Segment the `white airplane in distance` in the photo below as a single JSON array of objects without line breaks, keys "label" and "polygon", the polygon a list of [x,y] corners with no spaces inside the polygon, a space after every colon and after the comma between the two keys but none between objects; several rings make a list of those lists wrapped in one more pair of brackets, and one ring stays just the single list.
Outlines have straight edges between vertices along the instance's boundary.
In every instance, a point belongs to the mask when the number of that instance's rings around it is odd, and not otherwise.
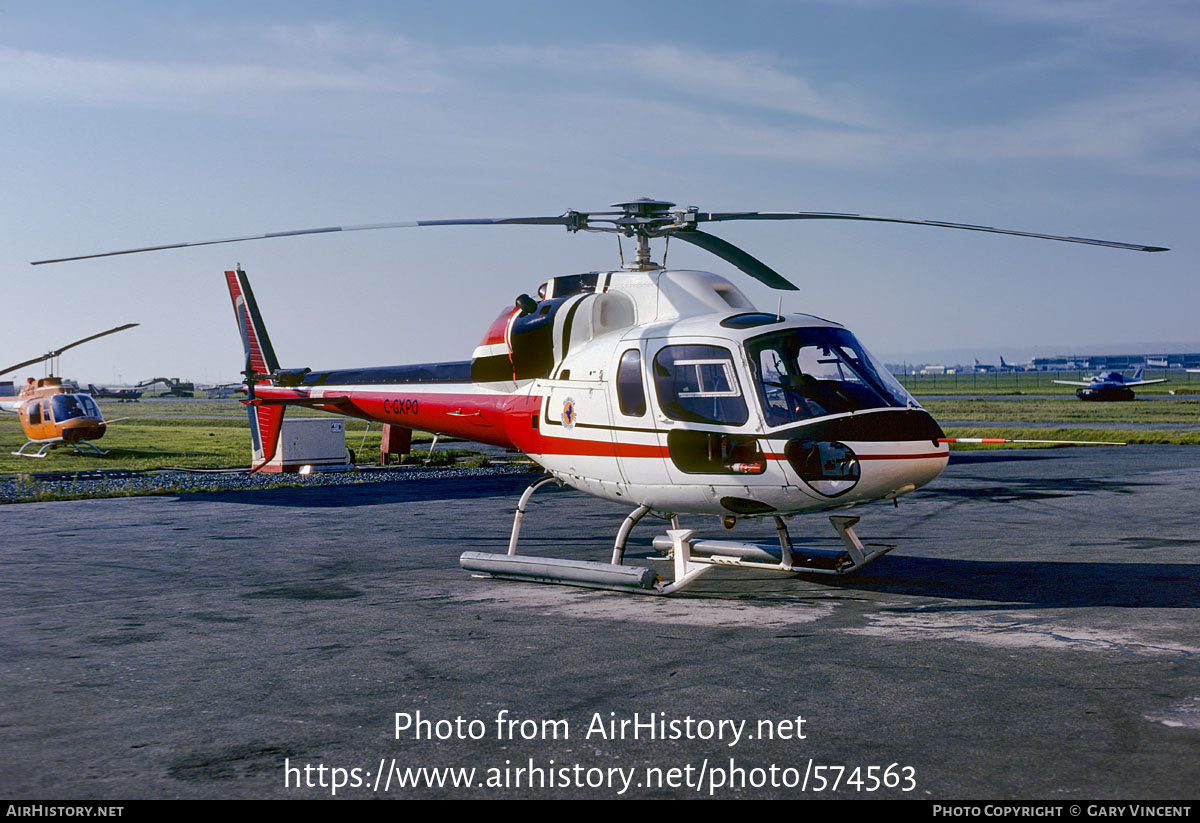
[{"label": "white airplane in distance", "polygon": [[999,370],[1002,371],[1014,372],[1021,371],[1032,371],[1034,368],[1032,361],[1017,364],[1007,363],[1001,355],[1000,357]]}]

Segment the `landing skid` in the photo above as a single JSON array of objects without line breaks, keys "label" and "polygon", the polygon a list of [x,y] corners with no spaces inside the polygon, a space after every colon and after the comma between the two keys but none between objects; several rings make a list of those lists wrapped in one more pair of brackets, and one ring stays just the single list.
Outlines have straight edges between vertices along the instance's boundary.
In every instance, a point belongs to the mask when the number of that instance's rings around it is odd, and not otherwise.
[{"label": "landing skid", "polygon": [[[77,454],[103,456],[109,454],[108,450],[101,450],[89,441],[81,441],[69,444],[62,440],[46,441],[39,441],[29,440],[16,451],[10,453],[10,455],[34,458],[44,458],[54,449],[67,445],[71,445]],[[40,445],[36,452],[32,451],[26,451],[27,447]]]},{"label": "landing skid", "polygon": [[677,515],[671,517],[672,529],[654,539],[654,547],[666,555],[656,559],[673,561],[674,581],[665,581],[651,569],[623,564],[625,544],[632,529],[651,509],[642,505],[627,516],[617,535],[610,563],[570,560],[517,555],[517,547],[523,518],[530,499],[537,489],[550,482],[562,483],[547,475],[525,490],[517,506],[507,554],[467,552],[460,556],[461,567],[482,577],[568,585],[643,594],[668,595],[681,591],[717,567],[735,567],[791,573],[842,575],[858,570],[892,550],[895,546],[862,543],[852,529],[861,518],[831,515],[829,519],[844,545],[843,549],[824,549],[794,546],[782,517],[774,517],[779,537],[779,545],[716,540],[692,540],[697,530],[680,528]]}]

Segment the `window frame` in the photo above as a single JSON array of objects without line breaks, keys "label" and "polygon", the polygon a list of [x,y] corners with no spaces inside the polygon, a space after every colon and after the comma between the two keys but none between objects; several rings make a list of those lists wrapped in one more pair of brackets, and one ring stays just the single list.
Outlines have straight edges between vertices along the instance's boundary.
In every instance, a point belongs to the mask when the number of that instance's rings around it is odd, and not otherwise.
[{"label": "window frame", "polygon": [[[615,382],[619,413],[625,417],[639,418],[645,417],[648,411],[648,401],[643,374],[643,360],[640,348],[629,348],[622,353],[618,359]],[[632,399],[628,394],[636,385],[637,397]],[[632,366],[628,365],[632,354]],[[627,404],[627,400],[636,401]],[[636,382],[631,378],[630,371]]]},{"label": "window frame", "polygon": [[[656,400],[663,415],[668,419],[681,422],[739,428],[751,421],[751,412],[738,370],[735,351],[737,345],[722,341],[703,340],[694,342],[672,342],[660,347],[655,353],[651,363]],[[699,368],[703,365],[720,365],[730,387],[727,391],[703,391],[704,383]],[[675,368],[689,366],[695,369],[697,391],[677,391],[676,386]],[[718,401],[720,416],[708,415],[688,406],[688,402],[697,400]],[[675,352],[681,349],[694,351],[679,352],[681,359],[675,360]],[[669,367],[664,361],[664,355],[670,360]]]}]

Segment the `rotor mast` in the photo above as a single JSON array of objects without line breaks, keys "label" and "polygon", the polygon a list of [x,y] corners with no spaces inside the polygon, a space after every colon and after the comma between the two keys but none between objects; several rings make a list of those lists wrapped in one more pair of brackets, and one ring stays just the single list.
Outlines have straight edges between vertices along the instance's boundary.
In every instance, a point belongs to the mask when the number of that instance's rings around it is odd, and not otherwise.
[{"label": "rotor mast", "polygon": [[671,202],[646,198],[640,198],[636,200],[611,204],[613,208],[621,208],[624,216],[615,220],[618,231],[628,237],[636,237],[637,245],[633,264],[626,264],[624,268],[635,271],[654,271],[664,267],[651,259],[650,244],[650,237],[665,224],[669,225],[676,221],[670,210],[675,204]]}]

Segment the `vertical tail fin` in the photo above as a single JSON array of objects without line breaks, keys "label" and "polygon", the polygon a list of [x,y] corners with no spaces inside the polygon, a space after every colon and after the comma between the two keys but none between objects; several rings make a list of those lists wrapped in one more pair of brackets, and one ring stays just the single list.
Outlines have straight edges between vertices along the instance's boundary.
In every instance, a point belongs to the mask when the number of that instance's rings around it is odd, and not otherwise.
[{"label": "vertical tail fin", "polygon": [[251,472],[258,471],[275,457],[278,447],[278,442],[286,406],[280,405],[253,405],[246,400],[251,434],[251,441],[253,458]]},{"label": "vertical tail fin", "polygon": [[[255,374],[267,378],[280,367],[278,363],[246,274],[241,268],[225,273],[247,360],[247,371],[252,370]],[[268,382],[256,378],[254,382]]]},{"label": "vertical tail fin", "polygon": [[254,401],[254,385],[271,383],[271,375],[278,370],[279,365],[245,272],[238,268],[225,274],[245,354],[244,376],[248,392],[247,406],[252,444],[253,462],[251,471],[257,471],[275,456],[285,408],[281,405],[263,405]]}]

